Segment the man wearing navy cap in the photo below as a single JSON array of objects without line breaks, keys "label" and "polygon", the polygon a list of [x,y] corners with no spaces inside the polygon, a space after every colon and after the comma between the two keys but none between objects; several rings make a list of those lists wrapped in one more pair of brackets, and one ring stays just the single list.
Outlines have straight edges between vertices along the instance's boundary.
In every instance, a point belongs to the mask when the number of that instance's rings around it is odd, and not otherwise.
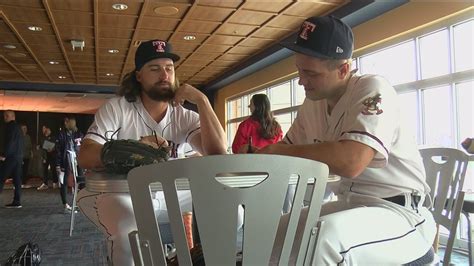
[{"label": "man wearing navy cap", "polygon": [[339,175],[342,179],[335,190],[337,201],[323,205],[320,219],[324,221],[317,248],[315,265],[399,265],[409,263],[428,264],[436,258],[431,248],[435,233],[435,224],[431,213],[422,205],[430,190],[427,184],[423,165],[413,134],[402,120],[397,94],[384,78],[374,75],[357,76],[351,69],[351,59],[353,47],[353,34],[350,27],[337,18],[330,17],[312,17],[303,22],[296,42],[281,44],[296,52],[295,59],[299,77],[299,84],[304,87],[306,98],[299,110],[297,117],[281,143],[268,146],[257,152],[303,157],[326,163],[332,173]]},{"label": "man wearing navy cap", "polygon": [[[124,77],[118,93],[119,97],[113,98],[100,108],[96,114],[94,123],[90,127],[82,144],[78,159],[81,168],[93,169],[102,168],[100,157],[101,150],[106,138],[139,140],[153,146],[166,145],[170,147],[172,156],[176,157],[178,148],[185,143],[190,144],[194,150],[204,155],[219,154],[226,154],[226,137],[207,97],[197,89],[188,84],[180,85],[175,75],[174,63],[180,59],[178,55],[174,54],[170,43],[160,40],[150,40],[142,43],[138,48],[135,55],[135,69]],[[83,189],[79,194],[78,203],[83,213],[101,229],[108,237],[108,255],[114,265],[133,265],[133,260],[127,234],[136,229],[136,225],[129,193],[94,193]],[[167,222],[167,218],[161,218],[166,210],[163,193],[157,193],[154,204],[159,222],[163,223]],[[190,193],[183,190],[180,196],[181,205],[184,211],[191,211]],[[182,107],[184,100],[196,104],[199,114]]]}]

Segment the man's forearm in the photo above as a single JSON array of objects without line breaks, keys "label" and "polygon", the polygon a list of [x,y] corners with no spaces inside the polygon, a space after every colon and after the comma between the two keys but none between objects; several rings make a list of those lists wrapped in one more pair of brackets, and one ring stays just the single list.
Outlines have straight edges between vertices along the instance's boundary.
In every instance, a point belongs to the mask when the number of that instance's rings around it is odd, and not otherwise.
[{"label": "man's forearm", "polygon": [[362,173],[374,157],[375,151],[367,145],[353,141],[334,141],[315,144],[296,145],[284,144],[278,144],[270,145],[257,152],[262,153],[286,155],[310,159],[322,162],[328,165],[331,172],[338,175],[351,178],[356,177]]},{"label": "man's forearm", "polygon": [[78,163],[81,168],[89,169],[93,169],[102,168],[103,166],[100,157],[101,152],[103,145],[100,144],[92,140],[88,139],[86,139],[82,144],[79,152],[78,159]]},{"label": "man's forearm", "polygon": [[226,137],[225,133],[214,112],[207,98],[206,98],[201,101],[197,103],[198,110],[200,118],[201,134],[201,143],[203,151],[206,155],[219,154],[226,154]]}]

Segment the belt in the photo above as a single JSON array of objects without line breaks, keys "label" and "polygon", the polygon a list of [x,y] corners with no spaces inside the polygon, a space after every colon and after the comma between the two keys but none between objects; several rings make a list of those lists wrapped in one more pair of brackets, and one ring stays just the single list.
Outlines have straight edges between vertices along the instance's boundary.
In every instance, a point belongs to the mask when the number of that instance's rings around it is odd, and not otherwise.
[{"label": "belt", "polygon": [[[408,207],[406,204],[405,195],[399,195],[395,196],[387,198],[383,198],[383,199],[397,204],[403,206]],[[422,196],[417,195],[410,195],[411,197],[411,203],[412,207],[416,209],[418,206],[419,201],[420,203],[421,197]]]}]

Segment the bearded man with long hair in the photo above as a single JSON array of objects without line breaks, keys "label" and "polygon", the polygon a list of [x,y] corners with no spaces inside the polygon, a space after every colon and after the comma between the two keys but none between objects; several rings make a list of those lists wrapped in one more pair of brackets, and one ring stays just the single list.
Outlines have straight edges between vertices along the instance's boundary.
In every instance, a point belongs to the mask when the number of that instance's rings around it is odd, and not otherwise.
[{"label": "bearded man with long hair", "polygon": [[[193,149],[202,155],[221,154],[226,153],[226,137],[207,97],[196,88],[188,84],[180,85],[175,75],[175,62],[179,60],[179,56],[173,53],[170,43],[160,40],[152,40],[140,44],[135,55],[135,69],[124,77],[117,97],[111,99],[99,109],[95,116],[95,120],[89,129],[82,144],[78,159],[79,164],[82,168],[93,169],[101,168],[100,152],[106,139],[130,139],[139,140],[155,147],[162,146],[169,146],[172,157],[177,157],[177,149],[185,143],[190,144]],[[78,195],[78,204],[84,214],[102,230],[108,237],[108,257],[114,265],[133,265],[133,261],[127,233],[137,229],[129,193],[101,193],[91,192],[84,189]],[[166,223],[168,218],[160,218],[166,210],[163,193],[156,193],[155,200],[156,212],[159,223]],[[191,199],[189,191],[182,191],[180,197],[181,205],[186,211],[191,211]],[[184,108],[182,104],[187,101],[197,106],[198,113]]]}]

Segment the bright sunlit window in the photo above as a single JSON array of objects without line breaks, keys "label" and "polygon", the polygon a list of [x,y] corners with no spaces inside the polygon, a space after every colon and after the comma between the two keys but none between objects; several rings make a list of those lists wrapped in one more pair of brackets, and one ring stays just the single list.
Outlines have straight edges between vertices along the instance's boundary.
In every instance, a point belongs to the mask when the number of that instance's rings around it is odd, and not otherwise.
[{"label": "bright sunlit window", "polygon": [[412,40],[394,46],[359,58],[360,65],[359,69],[360,73],[369,74],[378,74],[383,76],[393,85],[415,81],[416,77],[415,42]]}]

